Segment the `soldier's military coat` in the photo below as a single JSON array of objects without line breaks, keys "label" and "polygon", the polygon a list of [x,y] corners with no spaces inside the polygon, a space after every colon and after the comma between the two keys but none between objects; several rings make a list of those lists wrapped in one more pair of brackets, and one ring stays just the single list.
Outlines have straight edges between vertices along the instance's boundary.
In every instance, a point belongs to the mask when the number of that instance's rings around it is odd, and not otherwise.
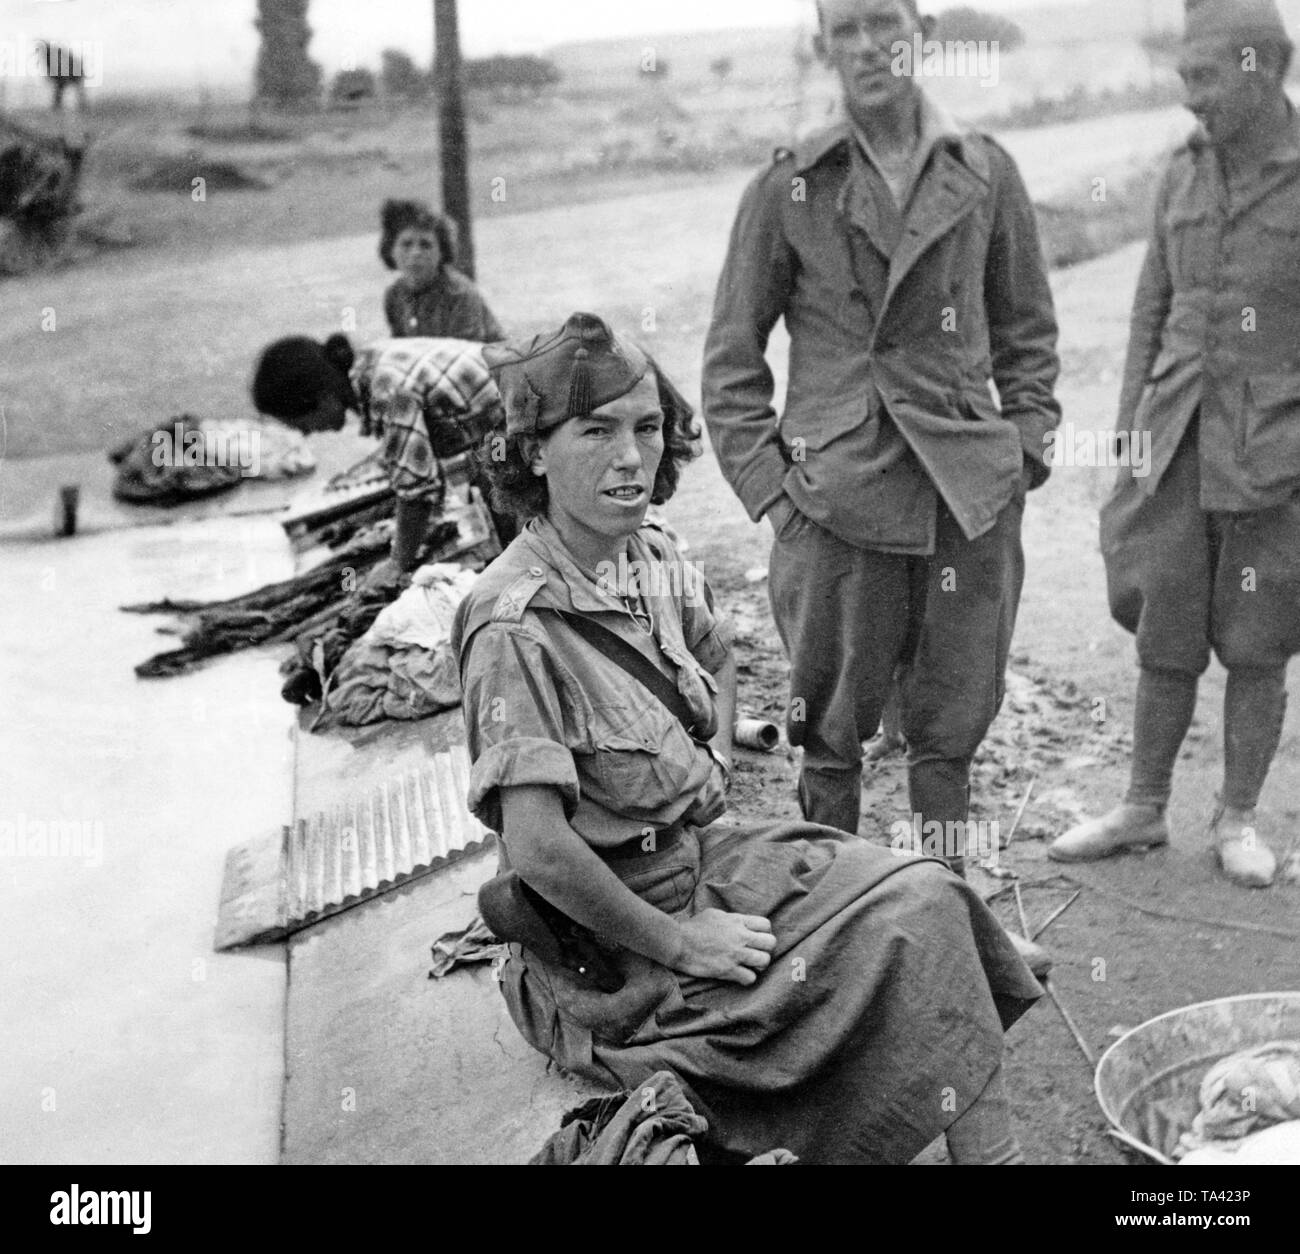
[{"label": "soldier's military coat", "polygon": [[1136,635],[1142,664],[1193,672],[1205,669],[1212,646],[1226,665],[1276,666],[1300,649],[1300,331],[1300,119],[1292,112],[1259,163],[1229,174],[1212,145],[1199,132],[1173,154],[1159,187],[1154,227],[1135,297],[1117,428],[1150,445],[1150,462],[1124,467],[1101,517],[1112,613]]},{"label": "soldier's military coat", "polygon": [[[1044,435],[1058,424],[1056,326],[1032,205],[1014,162],[993,139],[948,118],[903,213],[898,209],[844,122],[792,150],[783,150],[746,190],[735,223],[705,351],[704,412],[721,468],[755,520],[784,492],[805,516],[850,544],[902,553],[933,553],[937,496],[941,497],[969,539],[987,532],[1016,493],[1026,463],[1036,485],[1046,478]],[[764,357],[770,331],[783,318],[790,337],[789,382],[779,430],[773,406],[773,378]]]}]

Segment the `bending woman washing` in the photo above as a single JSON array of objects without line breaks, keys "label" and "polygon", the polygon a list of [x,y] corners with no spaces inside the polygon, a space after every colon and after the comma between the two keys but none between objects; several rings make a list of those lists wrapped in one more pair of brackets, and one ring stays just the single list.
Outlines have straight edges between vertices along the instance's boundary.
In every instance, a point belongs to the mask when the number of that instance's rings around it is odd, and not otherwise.
[{"label": "bending woman washing", "polygon": [[[344,429],[349,411],[361,415],[361,431],[382,441],[382,460],[396,497],[394,542],[391,563],[396,572],[410,573],[418,564],[427,528],[447,484],[465,479],[480,485],[468,454],[500,401],[484,362],[480,343],[444,338],[379,339],[355,352],[345,335],[335,333],[322,343],[308,337],[287,337],[266,346],[259,359],[251,386],[252,400],[260,413],[272,416],[306,435]],[[514,536],[513,518],[493,516],[502,542]]]},{"label": "bending woman washing", "polygon": [[[956,1161],[1019,1162],[1002,1080],[1003,1031],[1042,991],[982,901],[940,862],[896,855],[863,839],[804,822],[733,823],[724,817],[736,672],[729,632],[698,569],[682,560],[665,532],[643,523],[647,507],[669,499],[698,436],[690,407],[647,355],[591,314],[576,314],[554,335],[486,350],[505,408],[485,463],[500,508],[511,508],[526,525],[460,607],[452,638],[460,657],[472,769],[469,805],[499,835],[500,860],[617,975],[604,992],[544,945],[512,944],[501,982],[512,1017],[527,1041],[564,1068],[612,1087],[633,1088],[662,1068],[674,1072],[710,1128],[703,1151],[724,1159],[784,1147],[811,1162],[906,1163],[943,1131]],[[662,701],[622,654],[629,647],[670,683]]]}]

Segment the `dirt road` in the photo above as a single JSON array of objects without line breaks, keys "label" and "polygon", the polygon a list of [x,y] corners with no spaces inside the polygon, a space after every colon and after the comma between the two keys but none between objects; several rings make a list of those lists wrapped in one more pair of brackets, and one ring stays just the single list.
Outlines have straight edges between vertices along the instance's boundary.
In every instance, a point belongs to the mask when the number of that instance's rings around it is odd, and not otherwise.
[{"label": "dirt road", "polygon": [[[385,332],[380,295],[391,276],[379,264],[372,233],[268,247],[262,242],[273,203],[254,194],[213,192],[205,203],[187,203],[184,231],[169,248],[106,254],[83,268],[5,281],[0,316],[0,342],[6,346],[0,402],[0,518],[14,518],[30,504],[8,459],[104,448],[142,425],[186,412],[202,415],[246,413],[247,383],[258,349],[278,335],[346,331],[362,341]],[[516,191],[477,227],[479,277],[493,305],[512,331],[528,331],[559,321],[575,308],[598,308],[661,347],[665,364],[688,370],[697,356],[735,205],[750,171],[728,171],[662,190],[662,182],[647,174],[643,194],[555,205],[554,189],[543,189],[549,208],[532,205],[528,186]],[[1158,110],[1004,134],[1001,139],[1018,159],[1035,200],[1085,203],[1099,177],[1116,186],[1187,132],[1183,110]],[[339,200],[374,196],[361,171],[340,171],[329,194]],[[290,185],[266,195],[278,201],[295,194]],[[208,245],[215,234],[229,241],[219,252]],[[203,248],[186,255],[185,237]]]}]

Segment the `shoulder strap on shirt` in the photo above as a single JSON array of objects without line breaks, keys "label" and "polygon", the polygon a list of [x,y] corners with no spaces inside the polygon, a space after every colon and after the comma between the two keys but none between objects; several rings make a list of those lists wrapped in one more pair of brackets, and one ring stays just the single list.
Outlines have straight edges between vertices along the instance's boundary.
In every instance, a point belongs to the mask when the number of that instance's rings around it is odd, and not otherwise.
[{"label": "shoulder strap on shirt", "polygon": [[698,739],[694,717],[685,699],[672,681],[638,650],[617,634],[594,619],[574,612],[535,605],[535,611],[553,613],[562,619],[591,646],[639,682],[669,710],[692,736]]},{"label": "shoulder strap on shirt", "polygon": [[526,610],[547,581],[546,572],[540,567],[534,566],[523,571],[503,590],[492,606],[490,622],[520,623]]}]

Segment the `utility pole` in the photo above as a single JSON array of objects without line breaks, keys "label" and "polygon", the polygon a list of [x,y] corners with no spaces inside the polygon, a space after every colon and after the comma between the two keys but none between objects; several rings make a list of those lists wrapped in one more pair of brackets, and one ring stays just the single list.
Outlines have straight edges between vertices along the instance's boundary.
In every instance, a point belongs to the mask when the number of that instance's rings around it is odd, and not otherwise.
[{"label": "utility pole", "polygon": [[471,278],[476,276],[468,173],[469,155],[463,95],[457,0],[434,0],[435,76],[439,115],[442,198],[444,211],[456,222],[459,233],[459,268]]}]

